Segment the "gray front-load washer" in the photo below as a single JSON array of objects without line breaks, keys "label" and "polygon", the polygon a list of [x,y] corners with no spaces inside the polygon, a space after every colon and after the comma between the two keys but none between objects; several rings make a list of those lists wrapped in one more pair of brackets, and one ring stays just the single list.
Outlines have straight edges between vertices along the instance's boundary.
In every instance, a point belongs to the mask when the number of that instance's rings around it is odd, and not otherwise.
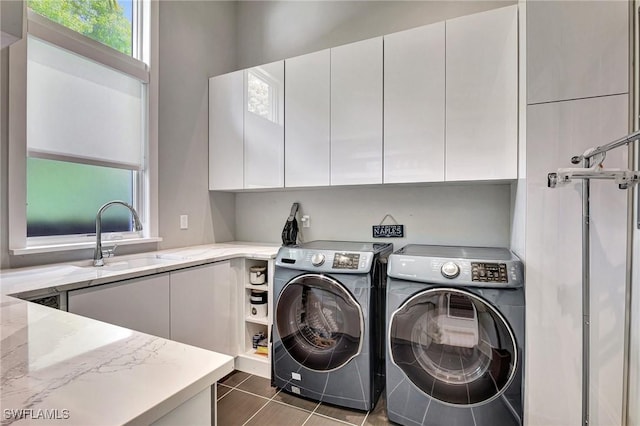
[{"label": "gray front-load washer", "polygon": [[513,426],[522,424],[523,406],[523,362],[525,331],[525,305],[523,265],[509,250],[497,248],[409,245],[389,256],[387,288],[387,332],[386,387],[388,417],[392,421],[405,425]]},{"label": "gray front-load washer", "polygon": [[274,311],[272,384],[286,391],[314,400],[362,410],[369,410],[373,408],[384,386],[384,310],[386,275],[386,260],[393,249],[391,244],[325,241],[316,241],[295,246],[282,247],[278,252],[274,277]]}]

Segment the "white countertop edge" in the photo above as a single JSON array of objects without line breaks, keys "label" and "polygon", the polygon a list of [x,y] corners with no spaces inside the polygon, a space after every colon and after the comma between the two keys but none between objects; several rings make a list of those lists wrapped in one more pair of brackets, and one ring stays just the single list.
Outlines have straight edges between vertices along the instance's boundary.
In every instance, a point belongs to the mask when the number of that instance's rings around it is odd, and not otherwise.
[{"label": "white countertop edge", "polygon": [[[29,246],[22,248],[13,248],[9,249],[10,254],[15,255],[26,255],[47,253],[54,252],[91,249],[95,248],[96,244],[95,240],[93,241],[45,245]],[[143,237],[145,238],[104,240],[102,242],[102,246],[106,248],[115,246],[116,245],[131,245],[156,243],[164,240],[160,237]]]},{"label": "white countertop edge", "polygon": [[229,361],[215,370],[171,396],[146,412],[142,413],[137,417],[126,423],[128,425],[148,425],[158,420],[207,388],[213,386],[221,379],[234,371],[234,359],[230,357]]}]

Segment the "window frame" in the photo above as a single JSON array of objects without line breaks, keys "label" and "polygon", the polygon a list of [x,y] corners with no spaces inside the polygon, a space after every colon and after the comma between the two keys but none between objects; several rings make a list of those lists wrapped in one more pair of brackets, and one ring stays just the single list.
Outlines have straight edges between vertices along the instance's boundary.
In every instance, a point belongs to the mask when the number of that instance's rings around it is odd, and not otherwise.
[{"label": "window frame", "polygon": [[26,131],[27,127],[26,106],[27,84],[27,33],[31,35],[136,78],[145,83],[146,116],[144,120],[145,134],[144,165],[143,170],[134,174],[133,195],[137,210],[143,223],[143,233],[132,232],[103,234],[103,245],[108,246],[116,243],[120,245],[156,242],[161,241],[158,235],[157,165],[158,79],[158,29],[159,15],[157,2],[146,0],[134,1],[132,53],[139,56],[141,60],[136,59],[57,23],[30,10],[24,1],[23,26],[26,30],[24,38],[9,47],[9,184],[8,192],[9,252],[13,255],[19,255],[90,248],[95,246],[95,234],[87,234],[27,238],[26,213],[26,168],[27,150]]}]

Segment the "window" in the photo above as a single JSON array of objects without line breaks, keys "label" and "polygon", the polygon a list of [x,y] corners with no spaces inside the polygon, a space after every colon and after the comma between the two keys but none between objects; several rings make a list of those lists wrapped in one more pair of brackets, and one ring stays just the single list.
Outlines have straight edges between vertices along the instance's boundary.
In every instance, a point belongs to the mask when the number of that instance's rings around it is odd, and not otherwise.
[{"label": "window", "polygon": [[[88,223],[95,223],[95,215],[100,206],[111,200],[117,199],[136,205],[132,189],[138,172],[143,169],[144,111],[145,85],[137,79],[29,35],[27,49],[27,197],[27,237],[93,233]],[[128,210],[118,208],[125,219],[115,222],[120,225],[112,229],[113,233],[132,231]],[[120,183],[124,177],[128,179],[127,186]]]},{"label": "window", "polygon": [[[23,168],[24,172],[10,173],[10,179],[17,180],[19,185],[10,184],[10,192],[20,187],[23,194],[10,195],[10,199],[19,201],[22,196],[25,202],[23,210],[10,207],[10,243],[14,254],[33,246],[55,246],[63,243],[84,242],[95,233],[95,216],[101,205],[112,200],[122,200],[134,206],[142,219],[146,237],[154,235],[156,231],[148,229],[151,213],[149,193],[151,184],[148,159],[149,101],[149,39],[142,27],[150,27],[151,2],[144,0],[28,0],[27,38],[20,47],[24,53],[16,56],[24,60],[22,67],[10,59],[11,69],[26,70],[26,74],[9,84],[24,89],[13,94],[26,108],[16,115],[10,108],[11,122],[23,125],[23,138],[10,136],[10,141],[25,139],[20,143],[10,143],[10,156],[16,159],[18,154],[11,155],[12,146],[21,145],[23,158],[14,168]],[[103,239],[139,239],[143,233],[133,232],[130,214],[127,209],[115,207],[104,212],[102,224]]]},{"label": "window", "polygon": [[248,111],[274,123],[278,122],[277,94],[278,90],[277,83],[264,72],[257,67],[247,72],[247,111]]},{"label": "window", "polygon": [[133,35],[133,16],[134,4],[133,0],[124,1],[120,0],[28,0],[27,4],[30,9],[39,14],[70,29],[113,48],[127,55],[132,55]]},{"label": "window", "polygon": [[[133,204],[133,172],[128,170],[35,158],[27,158],[27,237],[52,236],[78,234],[89,234],[95,231],[95,216],[99,207],[107,201],[117,199]],[[129,210],[113,208],[105,211],[102,221],[102,232],[120,232],[132,230]],[[53,204],[56,209],[50,209]]]}]

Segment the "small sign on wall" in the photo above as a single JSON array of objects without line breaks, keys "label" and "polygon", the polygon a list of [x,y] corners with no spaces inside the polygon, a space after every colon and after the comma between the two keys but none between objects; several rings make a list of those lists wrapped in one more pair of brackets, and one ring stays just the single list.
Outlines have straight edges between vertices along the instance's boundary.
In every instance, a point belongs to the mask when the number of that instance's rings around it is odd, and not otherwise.
[{"label": "small sign on wall", "polygon": [[376,225],[372,226],[373,238],[404,238],[404,225],[396,224],[391,225]]}]

